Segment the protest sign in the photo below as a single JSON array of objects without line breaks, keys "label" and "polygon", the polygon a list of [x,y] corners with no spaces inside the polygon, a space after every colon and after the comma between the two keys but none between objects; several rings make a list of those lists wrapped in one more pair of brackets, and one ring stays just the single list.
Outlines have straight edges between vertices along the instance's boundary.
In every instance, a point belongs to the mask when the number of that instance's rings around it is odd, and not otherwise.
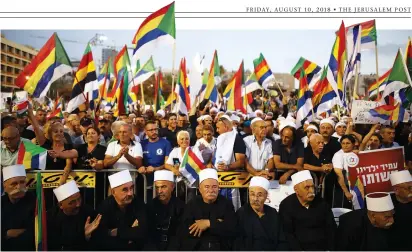
[{"label": "protest sign", "polygon": [[348,165],[349,177],[349,182],[352,190],[354,186],[358,177],[359,177],[365,189],[366,194],[374,192],[392,192],[392,187],[390,181],[390,174],[397,171],[405,169],[404,166],[404,151],[403,147],[395,147],[397,148],[383,149],[361,152],[357,154],[353,153],[348,154],[345,161]]}]

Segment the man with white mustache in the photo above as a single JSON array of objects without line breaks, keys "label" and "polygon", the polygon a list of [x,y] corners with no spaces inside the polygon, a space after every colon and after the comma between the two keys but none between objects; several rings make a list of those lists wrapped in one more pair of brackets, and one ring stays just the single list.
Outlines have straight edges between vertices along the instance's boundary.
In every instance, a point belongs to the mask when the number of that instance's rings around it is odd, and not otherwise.
[{"label": "man with white mustache", "polygon": [[313,180],[309,171],[305,170],[292,175],[292,181],[294,186],[295,194],[291,194],[282,201],[279,208],[279,212],[284,229],[285,235],[291,250],[334,250],[335,242],[335,235],[336,225],[333,214],[329,205],[320,197],[315,197],[315,190]]},{"label": "man with white mustache", "polygon": [[202,170],[199,174],[199,188],[201,195],[189,201],[185,208],[183,220],[179,229],[180,249],[175,250],[199,250],[204,251],[231,250],[232,242],[236,234],[236,218],[233,206],[229,200],[219,194],[218,175],[215,169],[208,168]]},{"label": "man with white mustache", "polygon": [[396,237],[397,239],[395,243],[396,248],[392,249],[397,250],[412,251],[412,244],[410,241],[410,230],[412,226],[412,177],[408,170],[405,170],[396,172],[390,174],[390,179],[393,189],[395,197],[391,197],[394,204],[395,212],[395,222],[393,227],[396,231]]},{"label": "man with white mustache", "polygon": [[3,182],[5,193],[1,198],[1,231],[2,235],[1,248],[2,251],[13,250],[21,251],[34,250],[34,218],[36,199],[32,193],[27,193],[25,167],[21,164],[4,167],[3,170]]},{"label": "man with white mustache", "polygon": [[283,232],[283,227],[276,209],[264,204],[267,198],[270,182],[265,177],[255,176],[251,180],[249,186],[249,204],[246,204],[239,209],[236,213],[238,220],[238,233],[236,241],[234,243],[235,250],[273,251],[278,250],[288,250],[288,245]]},{"label": "man with white mustache", "polygon": [[393,250],[395,244],[393,238],[398,234],[395,234],[393,229],[391,228],[394,222],[394,208],[393,203],[389,194],[377,192],[378,193],[369,193],[366,197],[367,212],[363,209],[355,210],[340,216],[339,221],[339,226],[337,236],[337,250],[356,250],[358,251],[377,250],[381,251],[386,250]]}]

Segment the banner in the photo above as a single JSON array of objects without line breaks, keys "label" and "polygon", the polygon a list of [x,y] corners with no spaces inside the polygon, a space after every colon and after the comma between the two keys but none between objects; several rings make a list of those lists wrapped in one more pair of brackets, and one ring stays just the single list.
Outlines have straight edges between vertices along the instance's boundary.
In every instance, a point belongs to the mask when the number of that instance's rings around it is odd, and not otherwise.
[{"label": "banner", "polygon": [[[95,172],[92,171],[88,172],[75,172],[75,171],[70,173],[68,177],[66,183],[73,179],[76,181],[78,187],[91,188],[95,188]],[[41,172],[43,188],[55,188],[59,186],[60,177],[62,176],[63,172],[59,173],[53,172]],[[28,189],[36,189],[36,172],[31,172],[27,174],[27,185]]]},{"label": "banner", "polygon": [[400,170],[404,170],[404,147],[397,147],[395,148],[374,150],[361,152],[357,154],[353,153],[348,154],[345,161],[348,165],[349,177],[349,182],[352,190],[356,182],[358,176],[365,189],[365,195],[374,192],[392,192],[392,187],[390,181],[390,174]]},{"label": "banner", "polygon": [[286,184],[282,185],[279,184],[279,181],[275,180],[271,181],[270,182],[270,186],[269,188],[267,200],[266,199],[265,204],[279,211],[279,207],[281,202],[287,197],[292,194],[295,193],[294,188],[292,181],[286,181]]},{"label": "banner", "polygon": [[[247,188],[252,177],[253,177],[250,173],[246,172],[238,172],[232,171],[234,172],[218,172],[219,186],[221,188]],[[269,180],[273,180],[274,179],[274,175],[273,171],[270,175]]]},{"label": "banner", "polygon": [[369,112],[370,109],[373,109],[380,105],[379,104],[378,102],[371,101],[357,100],[353,100],[352,108],[351,113],[351,119],[352,117],[354,123],[357,124],[375,124],[379,122],[378,121],[375,117],[374,119]]}]

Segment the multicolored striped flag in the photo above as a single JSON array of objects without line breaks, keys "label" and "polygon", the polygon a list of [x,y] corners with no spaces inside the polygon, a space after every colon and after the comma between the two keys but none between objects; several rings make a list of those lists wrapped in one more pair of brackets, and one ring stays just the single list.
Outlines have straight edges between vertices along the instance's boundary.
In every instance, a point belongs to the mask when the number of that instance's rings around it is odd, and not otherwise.
[{"label": "multicolored striped flag", "polygon": [[105,99],[107,96],[107,92],[108,92],[111,81],[111,78],[114,77],[113,62],[113,60],[110,56],[107,61],[102,68],[100,73],[99,74],[98,78],[99,94],[100,99]]},{"label": "multicolored striped flag", "polygon": [[133,61],[142,58],[142,56],[151,54],[154,49],[161,43],[174,44],[176,39],[175,16],[175,6],[173,1],[172,3],[164,7],[148,16],[143,22],[140,26],[135,35],[132,42],[135,46],[133,53]]},{"label": "multicolored striped flag", "polygon": [[361,23],[352,25],[346,28],[346,30],[348,30],[358,25],[361,27],[361,48],[362,50],[369,49],[375,49],[375,48],[377,44],[377,38],[376,25],[375,20],[372,20]]},{"label": "multicolored striped flag", "polygon": [[188,147],[183,157],[183,160],[179,168],[179,170],[183,177],[185,177],[191,186],[199,178],[199,174],[201,170],[205,169],[205,165],[203,164],[203,160],[201,156],[192,149],[192,147]]},{"label": "multicolored striped flag", "polygon": [[47,116],[47,120],[48,119],[55,117],[58,117],[63,118],[63,108],[61,100],[61,97],[57,97],[56,102],[55,100],[55,105],[53,107],[53,111]]},{"label": "multicolored striped flag", "polygon": [[345,28],[343,20],[341,25],[336,37],[332,50],[328,66],[329,73],[328,74],[329,76],[333,76],[333,78],[328,77],[331,84],[338,96],[343,106],[346,106],[346,100],[344,80],[344,72],[346,64],[346,35]]},{"label": "multicolored striped flag", "polygon": [[89,107],[94,110],[94,99],[98,99],[98,84],[96,70],[91,49],[90,44],[87,44],[86,48],[75,76],[74,82],[73,84],[71,98],[68,104],[67,112],[72,112],[82,104],[84,104],[86,101],[89,102]]},{"label": "multicolored striped flag", "polygon": [[368,93],[369,97],[373,97],[373,96],[377,95],[384,90],[387,83],[388,78],[390,73],[392,69],[389,69],[387,72],[380,77],[379,77],[377,81],[371,84],[368,88]]},{"label": "multicolored striped flag", "polygon": [[254,65],[254,71],[257,79],[259,83],[264,89],[268,90],[269,85],[275,78],[262,53],[260,53],[260,56],[253,61]]},{"label": "multicolored striped flag", "polygon": [[[412,82],[408,72],[401,50],[399,49],[396,56],[392,69],[388,77],[387,83],[383,92],[381,99],[381,104],[388,104],[385,100],[390,100],[388,96],[395,96],[395,92],[399,92],[401,90],[412,86]],[[404,101],[398,101],[403,102]]]},{"label": "multicolored striped flag", "polygon": [[311,93],[309,90],[308,83],[306,78],[304,69],[303,68],[299,71],[300,73],[299,87],[298,96],[297,109],[296,122],[296,126],[299,128],[304,120],[309,117],[312,112],[313,108],[313,106],[311,98]]},{"label": "multicolored striped flag", "polygon": [[321,78],[319,80],[315,85],[313,90],[312,99],[312,103],[314,108],[314,112],[318,115],[322,114],[322,113],[331,111],[332,107],[339,102],[337,102],[337,95],[330,83],[327,75],[328,71],[327,67],[325,67],[322,72]]},{"label": "multicolored striped flag", "polygon": [[410,76],[412,76],[412,39],[409,37],[407,46],[405,56],[405,63],[406,65]]},{"label": "multicolored striped flag", "polygon": [[298,81],[300,78],[300,69],[304,68],[305,76],[306,74],[308,84],[310,85],[313,79],[313,77],[321,73],[319,72],[323,69],[315,63],[308,60],[302,57],[301,56],[297,63],[293,68],[291,71],[291,75],[293,75]]},{"label": "multicolored striped flag", "polygon": [[217,81],[221,81],[220,76],[220,68],[218,59],[217,50],[215,50],[212,62],[210,68],[209,72],[207,75],[207,80],[203,97],[203,100],[209,101],[209,100],[215,103],[217,103],[218,99],[218,94],[217,85],[221,83]]},{"label": "multicolored striped flag", "polygon": [[16,86],[21,87],[36,98],[45,97],[52,83],[66,74],[72,72],[72,66],[65,50],[56,32],[51,37],[32,60],[17,77],[15,81]]},{"label": "multicolored striped flag", "polygon": [[243,113],[247,113],[246,109],[244,106],[244,102],[242,98],[242,87],[245,82],[244,73],[244,66],[243,59],[238,70],[233,77],[234,83],[227,102],[227,110],[231,110],[234,111],[239,110]]},{"label": "multicolored striped flag", "polygon": [[135,84],[140,84],[147,80],[148,79],[154,74],[155,74],[155,68],[154,64],[153,59],[151,56],[148,61],[138,70],[137,71],[135,75],[132,83]]},{"label": "multicolored striped flag", "polygon": [[355,210],[358,209],[364,209],[365,205],[364,196],[364,187],[361,181],[358,177],[355,184],[353,188],[354,196],[356,196],[353,201],[353,203]]},{"label": "multicolored striped flag", "polygon": [[187,114],[190,112],[191,106],[190,93],[189,80],[187,76],[186,63],[186,62],[185,58],[182,58],[180,65],[176,87],[174,91],[177,93],[179,98],[178,103],[179,112],[184,113],[182,114]]},{"label": "multicolored striped flag", "polygon": [[242,92],[242,96],[246,94],[248,94],[254,91],[262,89],[262,87],[258,82],[255,73],[251,73],[246,81],[246,83],[244,85],[244,92]]},{"label": "multicolored striped flag", "polygon": [[36,176],[36,197],[35,220],[35,243],[36,251],[47,251],[47,226],[46,207],[45,203],[43,187],[42,182],[42,177],[39,171]]},{"label": "multicolored striped flag", "polygon": [[372,116],[373,117],[377,118],[383,123],[389,120],[389,121],[398,122],[402,122],[404,119],[405,113],[405,109],[403,108],[401,103],[397,103],[396,105],[382,105],[370,110],[369,112]]},{"label": "multicolored striped flag", "polygon": [[28,109],[29,103],[27,99],[22,99],[24,100],[14,100],[13,102],[14,104],[12,110],[16,112],[17,114],[21,114],[25,113]]},{"label": "multicolored striped flag", "polygon": [[22,140],[19,145],[16,164],[22,164],[24,165],[26,169],[38,169],[43,170],[46,168],[47,150],[31,142],[26,140]]}]

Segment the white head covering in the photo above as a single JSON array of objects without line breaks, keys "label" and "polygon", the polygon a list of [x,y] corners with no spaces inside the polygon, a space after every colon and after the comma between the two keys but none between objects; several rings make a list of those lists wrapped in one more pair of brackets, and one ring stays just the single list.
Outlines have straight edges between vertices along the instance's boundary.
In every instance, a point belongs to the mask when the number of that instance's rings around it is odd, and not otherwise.
[{"label": "white head covering", "polygon": [[407,170],[401,170],[403,171],[394,172],[390,174],[390,179],[392,186],[404,183],[411,182],[412,182],[412,177],[409,171]]},{"label": "white head covering", "polygon": [[256,113],[254,112],[252,112],[248,114],[248,118],[250,119],[251,118],[255,118],[256,117]]},{"label": "white head covering", "polygon": [[310,129],[312,129],[316,131],[317,132],[318,132],[318,128],[314,125],[313,124],[309,125],[306,129],[306,131]]},{"label": "white head covering", "polygon": [[254,118],[251,122],[251,125],[255,124],[253,123],[260,121],[264,121],[259,117]]},{"label": "white head covering", "polygon": [[163,119],[164,116],[165,118],[165,111],[161,109],[162,110],[159,110],[155,113],[161,115]]},{"label": "white head covering", "polygon": [[227,115],[226,114],[222,116],[219,118],[224,118],[230,121],[231,122],[232,122],[231,118]]},{"label": "white head covering", "polygon": [[254,176],[250,181],[249,187],[260,187],[268,191],[269,189],[270,182],[266,178],[259,176]]},{"label": "white head covering", "polygon": [[333,128],[335,125],[334,121],[328,118],[324,119],[322,119],[320,123],[320,126],[325,123],[327,123],[331,125]]},{"label": "white head covering", "polygon": [[336,131],[337,127],[341,126],[345,126],[347,125],[343,122],[339,122],[335,125],[335,129]]},{"label": "white head covering", "polygon": [[167,181],[174,182],[174,175],[172,171],[166,170],[159,170],[154,172],[154,181]]},{"label": "white head covering", "polygon": [[282,121],[286,119],[285,117],[281,116],[280,115],[277,119],[277,120]]},{"label": "white head covering", "polygon": [[233,121],[240,122],[240,117],[236,116],[238,115],[232,114],[233,115],[229,118]]},{"label": "white head covering", "polygon": [[263,114],[263,111],[261,110],[257,110],[255,111],[256,115],[260,113],[261,114]]},{"label": "white head covering", "polygon": [[20,164],[16,164],[18,165],[14,165],[5,167],[2,169],[3,173],[3,181],[5,181],[11,178],[16,177],[26,177],[26,173],[24,165]]},{"label": "white head covering", "polygon": [[378,212],[383,212],[390,211],[394,209],[394,206],[390,196],[388,193],[382,193],[378,192],[380,193],[371,193],[367,195],[366,196],[366,202],[367,208],[369,211]]},{"label": "white head covering", "polygon": [[291,178],[294,186],[302,182],[308,180],[312,180],[313,182],[313,179],[310,173],[311,172],[307,170],[303,170],[303,171],[298,172],[292,175]]},{"label": "white head covering", "polygon": [[132,178],[130,174],[129,170],[123,170],[112,175],[108,176],[109,181],[112,189],[132,181]]},{"label": "white head covering", "polygon": [[79,192],[79,189],[75,181],[73,180],[70,181],[54,189],[53,190],[54,193],[58,201],[59,202],[60,202]]},{"label": "white head covering", "polygon": [[279,130],[280,133],[284,128],[288,126],[293,128],[296,129],[297,127],[295,123],[291,121],[287,120],[282,120],[284,121],[280,121]]},{"label": "white head covering", "polygon": [[218,175],[216,170],[211,168],[207,168],[202,170],[201,171],[199,174],[199,184],[203,182],[206,179],[216,179],[214,180],[218,181]]}]

